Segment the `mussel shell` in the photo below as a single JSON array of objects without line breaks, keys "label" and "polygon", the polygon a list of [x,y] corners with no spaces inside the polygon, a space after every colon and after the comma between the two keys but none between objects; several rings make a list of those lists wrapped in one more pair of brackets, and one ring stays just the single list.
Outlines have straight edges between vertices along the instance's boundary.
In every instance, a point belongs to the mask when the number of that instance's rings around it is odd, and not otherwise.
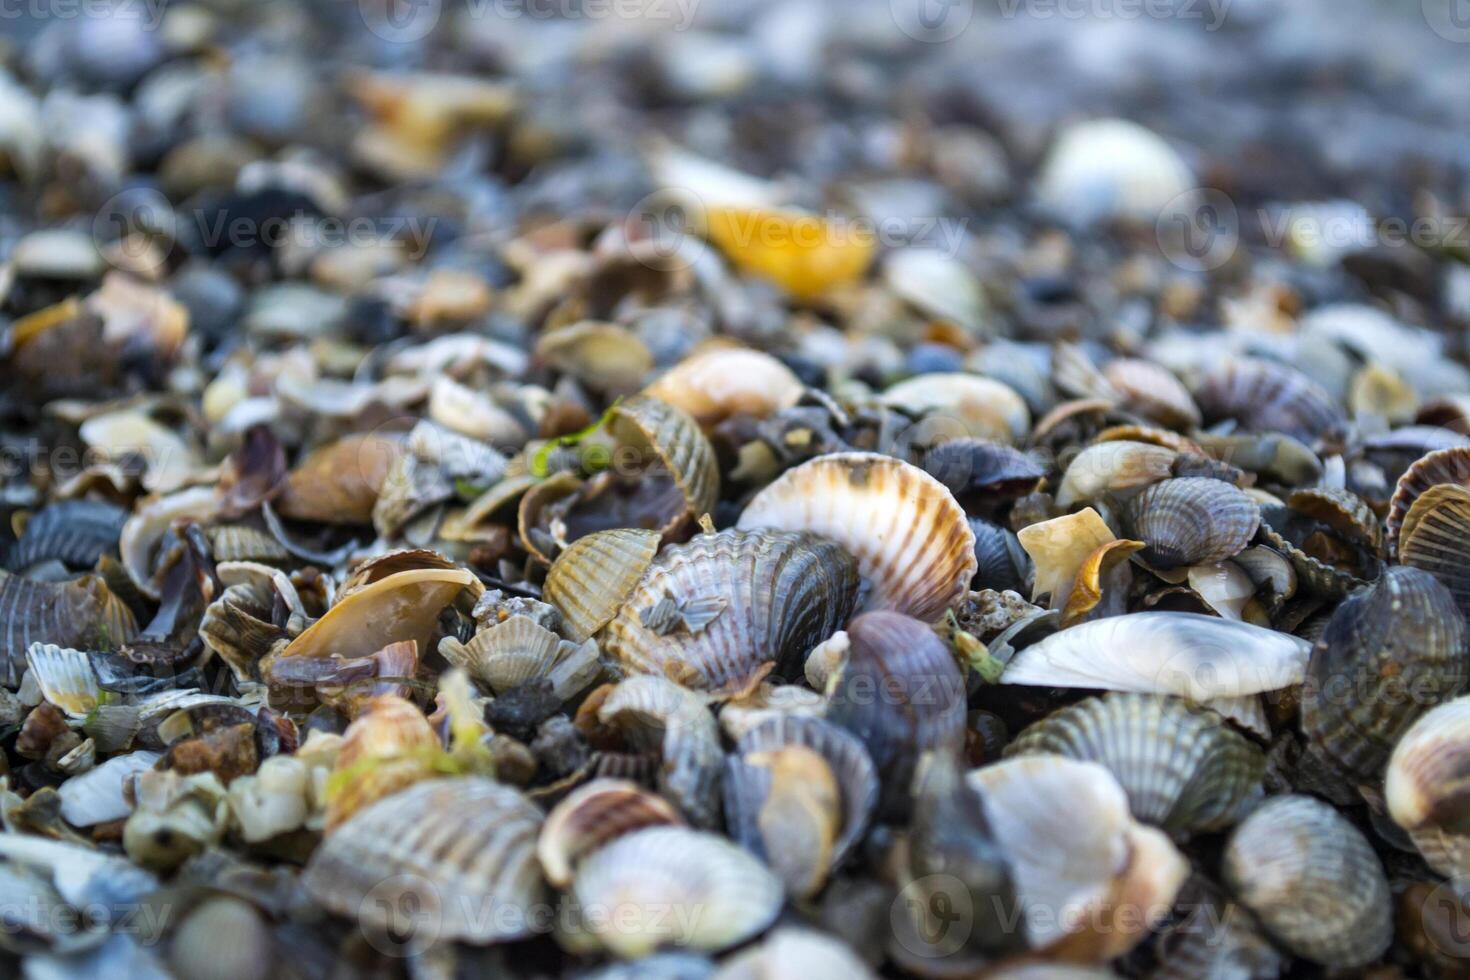
[{"label": "mussel shell", "polygon": [[[732,529],[695,537],[685,544],[669,546],[655,559],[602,634],[603,652],[627,673],[654,673],[702,690],[734,692],[749,689],[773,663],[780,677],[799,678],[804,654],[840,626],[853,609],[858,587],[857,565],[839,545],[813,534]],[[644,624],[642,617],[667,598],[681,609],[705,603],[719,612],[693,632],[686,624],[660,625],[663,633]]]},{"label": "mussel shell", "polygon": [[976,570],[973,536],[963,510],[943,484],[918,468],[889,457],[867,453],[840,453],[823,456],[791,469],[755,496],[740,517],[739,527],[810,531],[829,537],[855,556],[864,583],[863,609],[891,609],[926,621],[936,619],[968,586]]},{"label": "mussel shell", "polygon": [[1382,954],[1392,939],[1393,927],[1389,886],[1382,866],[1371,845],[1357,829],[1330,806],[1309,796],[1275,796],[1256,809],[1233,833],[1222,857],[1224,882],[1284,947],[1297,955],[1331,968],[1348,969],[1365,966]]},{"label": "mussel shell", "polygon": [[483,944],[528,936],[537,926],[531,916],[545,889],[535,850],[542,812],[514,789],[482,777],[458,777],[420,782],[360,811],[318,846],[301,879],[307,891],[329,911],[373,928],[404,935],[426,912],[437,925],[427,942],[437,938]]},{"label": "mussel shell", "polygon": [[827,718],[862,740],[880,776],[884,811],[903,814],[911,803],[911,784],[920,755],[927,750],[957,751],[963,740],[966,706],[965,680],[947,646],[922,622],[896,613],[880,611],[861,614],[846,626],[851,648],[837,676],[829,685]]},{"label": "mussel shell", "polygon": [[1470,448],[1455,446],[1427,453],[1411,465],[1399,478],[1389,505],[1389,513],[1385,520],[1385,530],[1390,549],[1396,551],[1401,545],[1402,528],[1412,505],[1420,496],[1432,487],[1441,484],[1453,484],[1470,487]]},{"label": "mussel shell", "polygon": [[1046,467],[1031,455],[1008,445],[972,438],[946,440],[924,455],[924,469],[946,487],[959,501],[973,499],[980,503],[995,504],[1033,491],[1046,474]]},{"label": "mussel shell", "polygon": [[0,566],[11,571],[20,571],[45,561],[55,560],[77,569],[91,569],[103,554],[117,551],[122,530],[130,512],[112,504],[87,500],[53,502],[30,518],[20,539],[0,550]]},{"label": "mussel shell", "polygon": [[1470,616],[1470,489],[1456,484],[1443,484],[1431,488],[1415,500],[1405,520],[1398,554],[1404,565],[1424,570],[1432,574],[1450,591],[1462,613]]},{"label": "mussel shell", "polygon": [[623,601],[636,585],[658,550],[659,534],[654,531],[627,528],[596,532],[574,541],[559,555],[549,568],[543,588],[543,598],[560,609],[568,635],[579,643],[596,633],[613,618]]},{"label": "mussel shell", "polygon": [[1342,602],[1334,612],[1320,641],[1314,646],[1302,695],[1302,728],[1315,747],[1345,772],[1364,780],[1377,780],[1395,745],[1425,707],[1454,698],[1470,679],[1470,653],[1466,647],[1466,623],[1449,592],[1428,573],[1405,566],[1388,569],[1374,585]]},{"label": "mussel shell", "polygon": [[1031,561],[1013,532],[997,524],[972,517],[969,522],[974,537],[977,566],[975,581],[977,587],[1002,591],[1029,592],[1029,580],[1031,573]]},{"label": "mussel shell", "polygon": [[1234,823],[1259,798],[1266,762],[1263,752],[1229,727],[1217,713],[1172,697],[1116,693],[1086,700],[1060,710],[1026,728],[1006,749],[1006,755],[1053,754],[1099,763],[1111,771],[1129,797],[1129,805],[1136,818],[1176,834],[1218,830]]},{"label": "mussel shell", "polygon": [[1341,431],[1347,422],[1342,410],[1327,391],[1300,371],[1276,362],[1250,358],[1235,358],[1222,364],[1205,377],[1194,392],[1206,424],[1231,419],[1249,431],[1264,433],[1282,433],[1307,442]]},{"label": "mussel shell", "polygon": [[1151,566],[1166,569],[1219,562],[1233,557],[1245,548],[1255,533],[1260,520],[1259,508],[1246,493],[1223,481],[1204,478],[1182,478],[1162,481],[1146,488],[1128,503],[1125,518],[1131,536],[1146,543],[1140,556]]}]

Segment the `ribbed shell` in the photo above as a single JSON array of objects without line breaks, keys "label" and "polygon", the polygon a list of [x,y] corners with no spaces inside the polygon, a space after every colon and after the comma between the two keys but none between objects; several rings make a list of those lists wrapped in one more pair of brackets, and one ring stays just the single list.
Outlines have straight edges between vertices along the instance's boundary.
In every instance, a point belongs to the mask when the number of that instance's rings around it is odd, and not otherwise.
[{"label": "ribbed shell", "polygon": [[[857,567],[852,557],[834,542],[811,534],[733,529],[695,537],[685,544],[669,546],[655,559],[601,636],[604,653],[628,673],[650,673],[669,677],[692,688],[733,693],[748,689],[772,661],[781,677],[799,677],[805,654],[843,624],[854,606],[858,587]],[[717,615],[695,633],[679,625],[662,634],[643,625],[641,615],[667,597],[682,608],[691,603],[724,603]]]},{"label": "ribbed shell", "polygon": [[1345,488],[1311,487],[1294,491],[1288,498],[1288,506],[1293,510],[1328,526],[1345,539],[1363,544],[1376,555],[1380,553],[1384,545],[1384,533],[1382,525],[1374,511],[1363,498]]},{"label": "ribbed shell", "polygon": [[577,907],[600,914],[589,917],[584,925],[611,953],[628,959],[643,956],[662,945],[677,945],[701,951],[720,951],[755,936],[772,922],[783,904],[782,887],[777,878],[749,853],[722,837],[684,828],[655,826],[619,838],[588,857],[579,868],[570,890]]},{"label": "ribbed shell", "polygon": [[636,749],[658,751],[662,757],[657,781],[661,792],[696,826],[712,826],[718,824],[720,779],[724,766],[717,725],[703,697],[660,676],[642,675],[624,680],[611,689],[598,707],[598,720],[622,729]]},{"label": "ribbed shell", "polygon": [[1263,433],[1280,432],[1309,443],[1341,429],[1345,423],[1344,413],[1328,392],[1300,371],[1276,362],[1250,358],[1237,358],[1225,362],[1209,374],[1195,391],[1196,401],[1207,423],[1232,419],[1248,430]]},{"label": "ribbed shell", "polygon": [[911,785],[915,768],[922,752],[934,749],[957,750],[963,737],[966,708],[965,680],[947,646],[922,622],[899,614],[879,611],[859,615],[846,627],[850,643],[848,656],[830,692],[826,718],[862,740],[880,776],[883,805],[887,812],[901,814],[911,802]]},{"label": "ribbed shell", "polygon": [[1388,947],[1393,930],[1390,890],[1380,861],[1363,835],[1329,805],[1306,796],[1280,796],[1269,799],[1237,828],[1223,853],[1222,868],[1225,882],[1282,945],[1297,955],[1331,968],[1350,969],[1372,962]]},{"label": "ribbed shell", "polygon": [[20,539],[0,551],[0,565],[11,571],[17,571],[47,560],[58,560],[73,568],[92,568],[102,554],[117,551],[122,528],[130,515],[129,511],[111,504],[94,501],[75,500],[52,503],[30,518]]},{"label": "ribbed shell", "polygon": [[[1278,528],[1291,530],[1294,522],[1293,511],[1279,505],[1267,505],[1260,508],[1261,520],[1259,531],[1262,542],[1287,558],[1305,590],[1315,595],[1330,599],[1340,598],[1367,583],[1352,571],[1329,564],[1303,551]],[[1368,556],[1372,567],[1364,567],[1359,570],[1371,575],[1377,564]]]},{"label": "ribbed shell", "polygon": [[269,533],[248,525],[220,525],[208,529],[206,533],[210,543],[213,557],[217,562],[238,561],[282,562],[290,559],[290,553]]},{"label": "ribbed shell", "polygon": [[611,620],[624,600],[636,585],[659,549],[660,535],[655,531],[626,528],[596,532],[572,542],[550,565],[543,588],[543,598],[558,608],[569,636],[579,643],[593,635]]},{"label": "ribbed shell", "polygon": [[1053,713],[1024,730],[1006,749],[1006,755],[1054,754],[1101,764],[1113,774],[1128,795],[1134,817],[1178,834],[1216,830],[1232,825],[1260,795],[1266,759],[1260,749],[1230,728],[1217,713],[1171,697],[1118,693],[1086,700]]},{"label": "ribbed shell", "polygon": [[639,395],[620,403],[613,411],[611,426],[624,444],[628,442],[628,426],[636,431],[658,457],[673,479],[685,500],[685,512],[673,518],[660,530],[666,532],[682,523],[685,517],[697,517],[712,510],[719,493],[719,469],[713,448],[693,418],[678,408],[651,396]]},{"label": "ribbed shell", "polygon": [[1406,832],[1428,864],[1437,872],[1453,879],[1457,887],[1463,888],[1470,879],[1470,835],[1465,832],[1470,825],[1470,800],[1466,791],[1470,784],[1470,698],[1463,697],[1431,709],[1414,724],[1396,746],[1385,774],[1384,793],[1391,818]]},{"label": "ribbed shell", "polygon": [[974,438],[962,438],[946,441],[928,452],[923,459],[924,468],[956,496],[978,495],[983,502],[992,504],[1033,491],[1046,473],[1046,467],[1032,455],[1007,445]]},{"label": "ribbed shell", "polygon": [[738,527],[812,531],[832,539],[856,557],[864,585],[863,609],[892,609],[928,621],[936,620],[968,587],[977,567],[973,536],[962,508],[940,482],[916,467],[893,458],[869,453],[838,453],[816,458],[790,470],[755,496],[741,516]]},{"label": "ribbed shell", "polygon": [[736,413],[763,418],[778,410],[792,406],[800,399],[803,387],[797,376],[778,359],[763,352],[741,348],[720,347],[694,353],[677,364],[646,389],[647,393],[683,410],[702,425],[710,425]]},{"label": "ribbed shell", "polygon": [[1245,548],[1255,533],[1260,519],[1258,507],[1248,495],[1231,484],[1209,478],[1182,478],[1162,481],[1146,488],[1131,500],[1125,511],[1130,536],[1146,543],[1140,556],[1151,565],[1165,569],[1219,562],[1231,558]]},{"label": "ribbed shell", "polygon": [[1405,565],[1429,572],[1449,590],[1462,614],[1470,616],[1470,489],[1457,485],[1445,484],[1432,487],[1416,499],[1404,522],[1398,556]]},{"label": "ribbed shell", "polygon": [[57,583],[36,581],[0,572],[0,653],[3,657],[4,672],[0,678],[7,687],[16,688],[24,672],[26,652],[33,643],[52,644],[60,647],[85,648],[105,643],[114,647],[133,638],[137,628],[131,612],[110,590],[100,577],[92,575]]},{"label": "ribbed shell", "polygon": [[102,691],[88,653],[51,644],[34,643],[27,649],[26,658],[29,672],[33,674],[44,699],[74,718],[83,718],[96,708],[102,695]]},{"label": "ribbed shell", "polygon": [[[825,759],[835,778],[842,797],[843,815],[841,829],[833,848],[831,863],[833,867],[840,865],[865,832],[878,801],[879,783],[877,772],[862,742],[849,732],[820,718],[789,715],[768,717],[743,733],[738,740],[736,758],[789,746],[802,746],[813,750]],[[732,809],[732,801],[727,783],[725,801],[727,820],[734,835],[740,824]]]},{"label": "ribbed shell", "polygon": [[564,887],[572,881],[574,868],[579,861],[616,838],[646,827],[683,824],[678,812],[664,799],[629,781],[616,779],[596,779],[579,788],[558,803],[549,813],[538,838],[537,854],[548,881],[558,887]]},{"label": "ribbed shell", "polygon": [[543,679],[549,681],[556,696],[565,700],[594,681],[599,671],[595,643],[580,647],[566,641],[528,616],[516,615],[480,631],[468,643],[461,644],[448,638],[440,642],[439,652],[452,664],[463,668],[497,694],[502,694],[529,682]]},{"label": "ribbed shell", "polygon": [[312,857],[301,880],[312,896],[331,912],[380,929],[391,929],[402,909],[435,917],[439,938],[485,944],[529,935],[537,925],[531,915],[545,889],[534,849],[543,814],[516,790],[482,777],[459,777],[421,782],[363,810],[323,841]]},{"label": "ribbed shell", "polygon": [[1429,706],[1455,697],[1470,679],[1470,652],[1466,648],[1466,624],[1448,591],[1426,572],[1404,567],[1389,568],[1374,585],[1340,603],[1313,651],[1302,695],[1302,727],[1311,742],[1346,772],[1366,781],[1378,778],[1394,747],[1419,714]]},{"label": "ribbed shell", "polygon": [[1390,548],[1397,549],[1401,543],[1402,527],[1415,500],[1432,487],[1441,484],[1452,484],[1470,487],[1470,448],[1456,446],[1427,453],[1410,466],[1399,478],[1390,502],[1385,528]]}]

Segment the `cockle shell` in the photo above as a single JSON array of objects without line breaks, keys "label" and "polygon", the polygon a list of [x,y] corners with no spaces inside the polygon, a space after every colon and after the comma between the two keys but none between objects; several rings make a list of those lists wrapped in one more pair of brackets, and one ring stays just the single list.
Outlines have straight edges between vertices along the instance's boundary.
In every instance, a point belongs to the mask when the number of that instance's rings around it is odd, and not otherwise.
[{"label": "cockle shell", "polygon": [[1060,710],[1026,728],[1006,749],[1006,755],[1054,754],[1102,764],[1113,774],[1127,794],[1134,817],[1176,834],[1218,830],[1234,823],[1260,796],[1266,761],[1262,751],[1229,727],[1218,714],[1169,696],[1116,693],[1088,699]]},{"label": "cockle shell", "polygon": [[83,718],[96,707],[104,696],[88,654],[78,650],[60,647],[54,644],[33,643],[27,648],[25,656],[29,675],[33,678],[45,700],[59,708],[72,718]]},{"label": "cockle shell", "polygon": [[838,628],[850,612],[858,589],[857,568],[851,556],[835,543],[812,534],[734,529],[696,536],[685,544],[668,546],[652,563],[600,637],[606,655],[626,672],[659,674],[698,689],[730,693],[748,690],[773,664],[780,676],[797,677],[807,651]]},{"label": "cockle shell", "polygon": [[1223,481],[1204,478],[1182,478],[1161,481],[1146,488],[1129,501],[1125,509],[1125,521],[1131,536],[1145,543],[1141,556],[1150,566],[1166,569],[1219,562],[1233,557],[1245,548],[1255,534],[1260,519],[1258,506],[1246,493]]},{"label": "cockle shell", "polygon": [[543,588],[544,598],[560,610],[569,636],[579,643],[595,634],[612,619],[657,553],[660,537],[656,531],[624,528],[597,532],[578,539],[560,553],[549,568]]},{"label": "cockle shell", "polygon": [[925,620],[934,620],[967,589],[977,567],[973,536],[963,511],[946,488],[922,470],[892,458],[870,453],[840,453],[819,457],[790,470],[755,496],[740,517],[739,527],[811,531],[834,540],[856,558],[864,586],[861,608],[890,609]]},{"label": "cockle shell", "polygon": [[132,639],[138,629],[132,613],[99,576],[89,575],[59,583],[36,581],[0,572],[0,608],[6,611],[6,617],[0,627],[0,654],[3,658],[3,683],[10,688],[18,687],[25,669],[27,651],[35,644],[50,644],[63,648],[93,648],[104,645],[112,647]]},{"label": "cockle shell", "polygon": [[1237,358],[1225,362],[1205,376],[1195,391],[1196,400],[1207,424],[1230,418],[1252,432],[1285,434],[1308,443],[1341,430],[1346,422],[1344,414],[1329,393],[1300,371],[1278,362],[1247,358]]},{"label": "cockle shell", "polygon": [[557,887],[565,887],[573,881],[575,868],[581,860],[616,838],[646,827],[683,825],[683,819],[669,802],[630,781],[604,778],[594,780],[578,788],[558,803],[549,813],[538,837],[537,853],[548,882]]},{"label": "cockle shell", "polygon": [[1255,810],[1232,834],[1221,861],[1225,882],[1282,945],[1297,955],[1328,967],[1346,970],[1361,967],[1378,958],[1391,942],[1393,929],[1389,887],[1381,863],[1363,834],[1329,805],[1310,797],[1286,795],[1272,798]]},{"label": "cockle shell", "polygon": [[1462,614],[1470,615],[1470,536],[1470,488],[1456,484],[1439,484],[1428,489],[1415,500],[1404,520],[1398,551],[1402,564],[1429,572],[1449,590]]},{"label": "cockle shell", "polygon": [[194,450],[179,434],[157,422],[139,410],[124,410],[93,416],[81,424],[79,431],[81,438],[93,449],[112,459],[133,455],[141,456],[148,467],[143,479],[144,488],[153,492],[168,492],[179,489],[199,468],[200,462]]},{"label": "cockle shell", "polygon": [[1162,366],[1150,361],[1134,358],[1116,358],[1102,368],[1102,374],[1127,406],[1142,415],[1172,429],[1191,430],[1200,424],[1200,413],[1188,391],[1175,375]]},{"label": "cockle shell", "polygon": [[640,675],[626,679],[610,689],[597,706],[598,721],[618,728],[635,750],[658,753],[661,759],[658,780],[660,790],[695,826],[712,826],[718,824],[719,786],[724,761],[716,722],[703,697],[660,676]]},{"label": "cockle shell", "polygon": [[439,928],[428,939],[456,940],[480,944],[510,940],[530,934],[537,926],[531,916],[545,889],[534,849],[543,817],[540,810],[514,789],[486,778],[470,776],[423,781],[365,808],[323,841],[308,864],[301,881],[309,893],[329,911],[373,928],[408,936],[421,915],[431,915]]},{"label": "cockle shell", "polygon": [[541,680],[549,681],[554,696],[565,701],[592,683],[600,671],[595,643],[573,644],[523,615],[516,615],[480,631],[465,644],[447,636],[440,642],[439,651],[452,666],[461,667],[497,694],[503,694],[526,683]]},{"label": "cockle shell", "polygon": [[883,403],[923,418],[922,427],[949,438],[974,437],[1010,443],[1022,439],[1030,428],[1030,412],[1023,398],[1003,382],[981,376],[961,373],[935,373],[915,376],[890,387],[880,396]]},{"label": "cockle shell", "polygon": [[734,347],[713,347],[693,354],[678,363],[646,389],[646,393],[685,411],[703,426],[713,425],[732,415],[744,413],[762,419],[779,410],[793,406],[801,397],[803,386],[795,374],[775,357],[759,351]]},{"label": "cockle shell", "polygon": [[1390,816],[1408,835],[1430,866],[1437,872],[1450,877],[1461,891],[1470,880],[1470,811],[1465,795],[1466,777],[1470,772],[1470,698],[1462,697],[1431,709],[1420,717],[1400,739],[1389,761],[1384,782],[1384,794]]}]

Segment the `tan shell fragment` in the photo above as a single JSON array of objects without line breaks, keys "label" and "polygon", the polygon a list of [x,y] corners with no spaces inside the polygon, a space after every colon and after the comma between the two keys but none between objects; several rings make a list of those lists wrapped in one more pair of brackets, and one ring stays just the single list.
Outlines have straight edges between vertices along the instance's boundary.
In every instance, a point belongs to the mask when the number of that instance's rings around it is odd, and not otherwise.
[{"label": "tan shell fragment", "polygon": [[1026,403],[1016,391],[1002,382],[977,375],[961,373],[935,373],[915,376],[890,387],[882,395],[883,403],[926,418],[923,425],[937,427],[941,434],[953,438],[969,436],[1010,443],[1023,439],[1030,428],[1031,417]]},{"label": "tan shell fragment", "polygon": [[1051,609],[1061,609],[1067,604],[1077,577],[1090,557],[1099,549],[1118,540],[1097,512],[1090,507],[1076,513],[1033,524],[1019,531],[1016,538],[1035,564],[1035,578],[1032,593],[1033,600],[1049,594]]},{"label": "tan shell fragment", "polygon": [[633,589],[657,552],[661,536],[655,531],[626,528],[592,533],[571,543],[550,565],[543,588],[544,599],[559,608],[569,637],[578,642],[586,641],[611,620],[624,600]]},{"label": "tan shell fragment", "polygon": [[293,640],[282,653],[281,657],[338,655],[347,659],[369,656],[391,643],[411,640],[419,644],[419,654],[436,627],[439,614],[463,589],[482,589],[473,572],[458,568],[420,568],[393,573],[344,593],[328,612]]},{"label": "tan shell fragment", "polygon": [[646,389],[646,393],[685,411],[703,426],[713,425],[733,415],[746,414],[760,418],[796,404],[803,392],[803,386],[795,374],[775,357],[759,351],[733,347],[716,347],[694,353],[677,364]]},{"label": "tan shell fragment", "polygon": [[371,700],[363,713],[346,729],[327,789],[326,829],[331,831],[365,806],[436,774],[433,764],[434,756],[441,746],[439,737],[422,712],[411,703],[397,696],[381,695]]},{"label": "tan shell fragment", "polygon": [[1099,546],[1086,558],[1072,583],[1070,593],[1063,607],[1062,624],[1066,626],[1078,621],[1096,608],[1103,597],[1105,589],[1111,584],[1107,577],[1121,564],[1144,547],[1144,542],[1128,540],[1115,540]]},{"label": "tan shell fragment", "polygon": [[1069,508],[1079,502],[1095,500],[1106,494],[1135,489],[1170,477],[1177,453],[1172,449],[1147,443],[1124,440],[1113,440],[1091,446],[1081,452],[1069,465],[1057,489],[1056,502],[1059,507]]},{"label": "tan shell fragment", "polygon": [[292,519],[337,524],[369,524],[380,491],[405,449],[399,442],[376,434],[364,434],[345,437],[311,452],[289,472],[274,508],[283,516]]},{"label": "tan shell fragment", "polygon": [[966,591],[977,569],[973,533],[964,512],[949,491],[928,473],[902,461],[872,453],[840,453],[819,457],[790,470],[754,497],[741,516],[738,527],[813,531],[837,542],[856,558],[865,589],[859,603],[863,609],[890,609],[931,622]]}]

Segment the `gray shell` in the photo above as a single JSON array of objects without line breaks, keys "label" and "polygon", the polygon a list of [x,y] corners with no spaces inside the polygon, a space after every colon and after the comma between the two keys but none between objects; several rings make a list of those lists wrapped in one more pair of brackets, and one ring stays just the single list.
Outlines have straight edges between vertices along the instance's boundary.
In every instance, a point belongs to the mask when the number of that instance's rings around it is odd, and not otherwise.
[{"label": "gray shell", "polygon": [[1129,502],[1124,513],[1129,535],[1146,543],[1140,556],[1151,565],[1164,569],[1219,562],[1233,557],[1245,548],[1255,533],[1260,520],[1259,508],[1246,493],[1226,482],[1208,478],[1190,477],[1162,481],[1146,488]]}]

